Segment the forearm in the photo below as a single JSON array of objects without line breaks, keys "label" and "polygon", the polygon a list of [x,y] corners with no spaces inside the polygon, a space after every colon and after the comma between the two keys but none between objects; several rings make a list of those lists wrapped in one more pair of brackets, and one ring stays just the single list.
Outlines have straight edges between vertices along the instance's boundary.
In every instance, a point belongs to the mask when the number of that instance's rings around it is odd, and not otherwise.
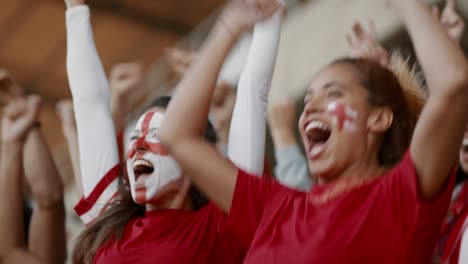
[{"label": "forearm", "polygon": [[222,23],[218,21],[202,47],[197,58],[189,71],[184,76],[177,87],[175,93],[167,111],[160,133],[161,140],[168,148],[180,139],[197,138],[201,140],[205,127],[210,105],[211,98],[215,87],[218,75],[225,58],[237,37],[236,35],[232,35],[228,28]]},{"label": "forearm", "polygon": [[456,85],[460,82],[465,82],[468,69],[468,65],[465,56],[457,43],[450,39],[442,25],[431,13],[427,5],[420,1],[394,0],[394,7],[401,16],[412,39],[418,59],[423,70],[426,78],[430,95],[446,94],[451,95],[455,93],[465,88]]},{"label": "forearm", "polygon": [[88,196],[103,176],[119,163],[119,159],[114,126],[109,108],[109,89],[107,80],[101,63],[95,47],[91,28],[89,10],[87,6],[78,6],[67,10],[67,72],[73,97],[75,117],[77,125],[81,172],[84,196]]},{"label": "forearm", "polygon": [[125,129],[125,124],[127,113],[123,113],[117,110],[111,110],[113,123],[114,123],[115,129],[117,134]]},{"label": "forearm", "polygon": [[34,198],[38,206],[42,208],[47,208],[63,202],[63,188],[61,179],[47,145],[46,144],[41,131],[37,127],[28,134],[24,147],[24,169],[25,175],[28,180],[31,187]]},{"label": "forearm", "polygon": [[270,131],[274,147],[277,150],[284,149],[293,146],[297,146],[298,144],[292,128],[287,127],[289,128],[270,128]]},{"label": "forearm", "polygon": [[3,264],[15,264],[19,263],[36,264],[43,264],[47,263],[40,259],[36,256],[26,250],[27,249],[21,248],[15,248],[15,249],[8,253],[8,254],[4,260]]},{"label": "forearm", "polygon": [[236,102],[230,128],[228,154],[229,158],[238,166],[252,174],[263,175],[266,125],[266,108],[278,49],[281,25],[281,13],[278,12],[266,21],[257,23],[254,29],[253,37],[246,64],[239,81]]},{"label": "forearm", "polygon": [[400,13],[413,41],[418,59],[424,72],[429,92],[429,96],[419,117],[411,139],[410,154],[417,171],[419,190],[422,197],[429,199],[440,193],[441,189],[445,186],[451,170],[456,163],[458,150],[460,145],[468,115],[466,104],[468,100],[468,68],[466,59],[457,43],[450,39],[437,19],[433,17],[426,5],[418,0],[393,0],[394,8]]},{"label": "forearm", "polygon": [[0,262],[14,249],[20,247],[24,247],[25,245],[24,237],[23,210],[21,191],[22,187],[21,179],[22,147],[20,143],[12,143],[2,142],[1,149],[1,154],[2,160],[0,164],[0,234],[2,234],[2,239],[0,239]]}]

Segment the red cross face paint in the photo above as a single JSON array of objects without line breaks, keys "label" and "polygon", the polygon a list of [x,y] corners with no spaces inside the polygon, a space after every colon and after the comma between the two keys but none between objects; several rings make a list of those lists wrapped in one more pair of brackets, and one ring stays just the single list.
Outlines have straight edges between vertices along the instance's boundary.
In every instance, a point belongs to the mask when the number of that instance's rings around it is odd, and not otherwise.
[{"label": "red cross face paint", "polygon": [[182,172],[180,167],[175,160],[175,159],[169,156],[157,137],[157,133],[160,127],[164,117],[164,113],[157,111],[149,111],[140,117],[132,134],[130,144],[130,149],[127,154],[127,171],[129,179],[131,192],[134,201],[139,204],[145,204],[151,202],[158,194],[160,190],[169,184],[182,178]]},{"label": "red cross face paint", "polygon": [[327,111],[332,115],[332,122],[341,132],[344,128],[345,131],[352,132],[356,131],[356,120],[358,116],[358,111],[349,106],[341,103],[335,102],[330,102],[327,107]]}]

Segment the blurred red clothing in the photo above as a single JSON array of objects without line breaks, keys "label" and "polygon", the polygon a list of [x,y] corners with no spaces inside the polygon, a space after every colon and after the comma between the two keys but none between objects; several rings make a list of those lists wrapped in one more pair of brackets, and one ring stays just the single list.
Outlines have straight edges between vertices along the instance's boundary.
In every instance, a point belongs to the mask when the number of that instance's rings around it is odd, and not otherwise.
[{"label": "blurred red clothing", "polygon": [[200,263],[211,263],[215,264],[222,263],[242,263],[241,259],[230,252],[230,246],[222,236],[225,220],[224,216],[214,205],[210,204],[197,211],[174,210],[170,209],[147,212],[145,216],[136,218],[127,224],[122,238],[118,241],[111,241],[97,251],[94,263]]},{"label": "blurred red clothing", "polygon": [[399,164],[385,175],[363,183],[356,179],[344,179],[328,185],[316,186],[308,193],[291,190],[267,178],[258,178],[239,171],[235,192],[229,219],[232,230],[244,247],[251,245],[243,263],[356,263],[430,263],[432,256],[450,200],[455,178],[451,176],[449,182],[438,196],[428,201],[421,198],[418,189],[416,170],[408,152]]},{"label": "blurred red clothing", "polygon": [[[120,240],[111,241],[99,248],[94,259],[94,263],[111,263],[115,264],[122,263],[184,263],[208,263],[219,264],[242,263],[243,254],[229,235],[229,228],[226,224],[226,216],[211,203],[196,211],[190,211],[170,209],[151,211],[140,217],[136,217],[127,223],[123,236]],[[117,191],[114,184],[119,174],[119,166],[115,166],[100,181],[89,197],[81,199],[74,209],[85,223],[91,223],[97,219],[116,196]]]},{"label": "blurred red clothing", "polygon": [[454,264],[458,263],[460,246],[461,240],[463,233],[467,227],[468,215],[468,181],[464,180],[457,188],[459,191],[452,201],[443,227],[438,245],[438,249],[436,253],[443,263],[449,263]]}]

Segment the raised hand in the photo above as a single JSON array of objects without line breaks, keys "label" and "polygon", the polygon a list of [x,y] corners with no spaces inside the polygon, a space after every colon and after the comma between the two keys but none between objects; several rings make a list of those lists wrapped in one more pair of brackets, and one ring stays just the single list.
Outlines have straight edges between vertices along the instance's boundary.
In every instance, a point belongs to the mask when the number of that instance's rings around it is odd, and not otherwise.
[{"label": "raised hand", "polygon": [[146,94],[138,89],[141,88],[143,79],[143,65],[137,61],[133,63],[123,63],[115,65],[112,69],[110,75],[110,87],[111,91],[110,102],[110,106],[116,130],[119,131],[124,128],[126,115],[131,111],[135,101],[137,101]]},{"label": "raised hand", "polygon": [[138,62],[133,62],[131,63],[124,63],[118,64],[112,67],[110,75],[110,87],[112,96],[121,97],[127,97],[132,91],[136,87],[141,84],[143,76],[143,65]]},{"label": "raised hand", "polygon": [[235,36],[239,35],[241,33],[248,28],[254,25],[255,23],[266,19],[273,15],[276,11],[280,9],[284,9],[284,4],[282,0],[231,0],[227,5],[219,19],[227,28],[229,32]]},{"label": "raised hand", "polygon": [[67,8],[71,8],[75,6],[82,5],[86,4],[85,3],[85,0],[64,0],[65,4],[66,4]]},{"label": "raised hand", "polygon": [[352,33],[347,34],[347,40],[351,49],[351,56],[353,57],[369,59],[376,61],[385,67],[388,65],[389,59],[389,54],[385,48],[379,43],[377,37],[377,33],[374,22],[370,20],[369,25],[369,29],[367,32],[364,28],[359,22],[354,22],[352,29]]},{"label": "raised hand", "polygon": [[446,4],[440,16],[440,11],[437,6],[433,6],[432,10],[433,14],[436,18],[440,20],[446,31],[452,39],[458,43],[461,41],[465,27],[465,22],[456,11],[456,5],[455,0],[446,0]]},{"label": "raised hand", "polygon": [[20,86],[14,79],[8,71],[4,69],[0,69],[0,105],[5,105],[12,101],[13,100],[19,98],[23,96],[23,92]]},{"label": "raised hand", "polygon": [[180,78],[186,72],[196,57],[197,53],[193,51],[185,50],[177,48],[169,48],[171,49],[167,49],[165,53],[170,67],[174,73],[176,73]]},{"label": "raised hand", "polygon": [[268,123],[272,137],[275,148],[284,148],[292,145],[296,145],[297,143],[295,136],[295,130],[297,121],[296,112],[296,106],[295,102],[291,99],[285,99],[285,100],[274,103],[269,107],[268,112]]},{"label": "raised hand", "polygon": [[143,65],[137,61],[132,63],[123,63],[115,65],[111,70],[110,76],[111,102],[111,110],[115,107],[122,108],[128,111],[128,108],[131,104],[131,102],[135,97],[138,93],[136,90],[142,84],[143,76]]},{"label": "raised hand", "polygon": [[5,107],[3,112],[1,132],[2,132],[1,138],[3,142],[15,142],[23,140],[36,121],[39,113],[40,105],[41,98],[38,96],[33,95],[26,98],[20,98],[13,100]]}]

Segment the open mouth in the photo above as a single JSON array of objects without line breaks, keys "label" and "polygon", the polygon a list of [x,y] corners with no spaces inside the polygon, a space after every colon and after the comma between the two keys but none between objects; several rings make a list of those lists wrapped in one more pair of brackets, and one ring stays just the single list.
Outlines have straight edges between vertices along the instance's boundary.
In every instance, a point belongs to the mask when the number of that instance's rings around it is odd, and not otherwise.
[{"label": "open mouth", "polygon": [[307,155],[312,159],[318,157],[325,149],[327,145],[329,139],[331,135],[331,130],[330,126],[326,123],[322,121],[318,120],[313,120],[307,124],[305,130],[305,134],[308,140],[308,151]]},{"label": "open mouth", "polygon": [[151,162],[148,161],[143,159],[138,159],[134,161],[133,166],[133,167],[135,178],[136,180],[139,176],[143,175],[147,175],[150,174],[154,171],[154,167]]}]

